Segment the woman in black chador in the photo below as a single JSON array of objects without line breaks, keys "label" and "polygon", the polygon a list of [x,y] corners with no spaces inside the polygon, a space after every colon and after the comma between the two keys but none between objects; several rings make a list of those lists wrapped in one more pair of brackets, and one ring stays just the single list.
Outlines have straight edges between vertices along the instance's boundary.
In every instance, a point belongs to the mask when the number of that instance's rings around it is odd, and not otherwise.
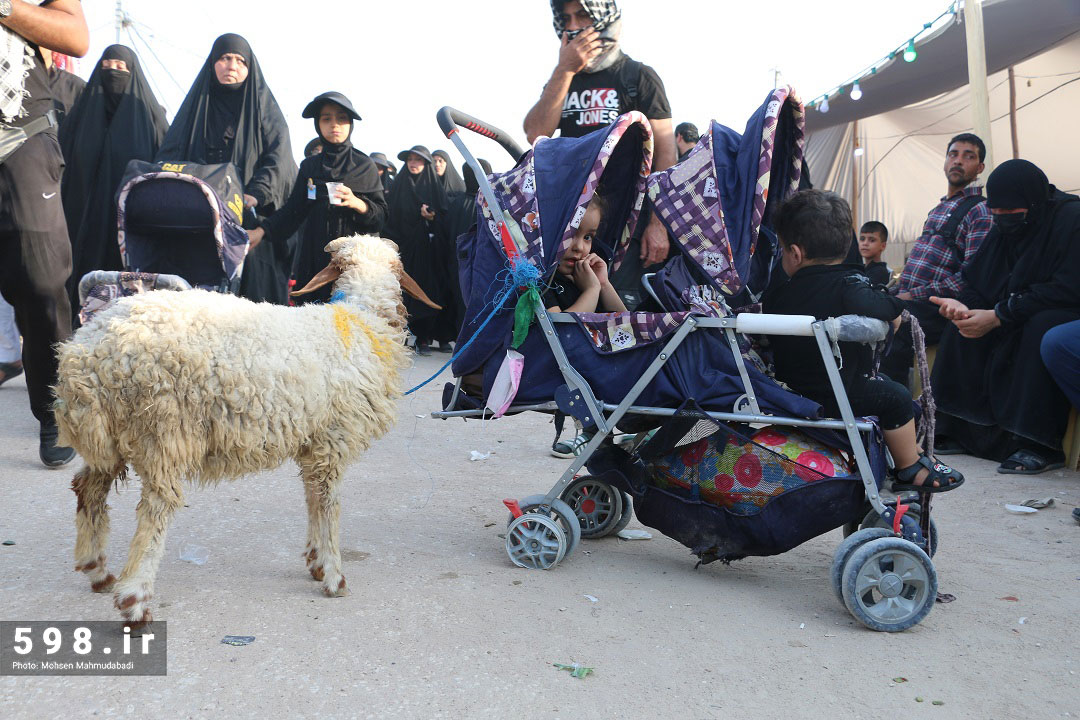
[{"label": "woman in black chador", "polygon": [[[361,119],[349,100],[342,93],[328,92],[318,96],[305,107],[301,117],[314,119],[322,150],[302,162],[292,191],[283,207],[250,234],[252,244],[283,244],[304,223],[302,238],[297,251],[295,275],[298,287],[303,287],[328,264],[330,257],[323,248],[330,240],[359,233],[379,233],[386,219],[387,207],[376,166],[368,156],[352,146],[350,139],[354,122]],[[332,287],[326,286],[305,296],[301,302],[326,301],[330,296]]]},{"label": "woman in black chador", "polygon": [[129,160],[152,160],[168,128],[164,112],[155,97],[133,51],[123,45],[112,45],[106,49],[82,92],[61,125],[59,137],[66,165],[61,187],[61,194],[72,247],[72,273],[67,284],[73,308],[78,308],[77,284],[85,273],[94,270],[122,270],[122,264],[117,241],[117,215],[115,195]]},{"label": "woman in black chador", "polygon": [[[426,147],[418,145],[399,154],[398,158],[405,163],[405,171],[398,174],[388,195],[389,218],[382,234],[397,243],[405,270],[435,303],[447,308],[447,271],[443,250],[448,238],[448,198],[434,169],[432,156]],[[440,321],[440,311],[405,296],[405,305],[409,315],[409,329],[416,338],[417,354],[428,354],[431,342],[438,341],[441,349],[448,350],[455,335],[453,325]]]},{"label": "woman in black chador", "polygon": [[[234,163],[244,186],[245,227],[254,227],[251,212],[267,217],[284,204],[296,173],[286,121],[262,74],[259,64],[246,40],[230,32],[218,38],[177,114],[157,156],[156,160],[185,161],[201,164]],[[288,296],[287,286],[294,248],[287,243],[263,243],[251,250],[245,262],[241,285],[241,295],[253,300],[286,304]]]},{"label": "woman in black chador", "polygon": [[1037,474],[1063,465],[1062,443],[1070,405],[1048,372],[1040,356],[1040,341],[1051,328],[1080,318],[1080,198],[1057,190],[1038,167],[1025,160],[1008,160],[992,172],[986,184],[987,200],[995,222],[970,266],[962,273],[967,286],[956,300],[932,298],[951,321],[939,344],[932,379],[938,407],[940,450],[964,451],[1001,462],[999,473]]}]

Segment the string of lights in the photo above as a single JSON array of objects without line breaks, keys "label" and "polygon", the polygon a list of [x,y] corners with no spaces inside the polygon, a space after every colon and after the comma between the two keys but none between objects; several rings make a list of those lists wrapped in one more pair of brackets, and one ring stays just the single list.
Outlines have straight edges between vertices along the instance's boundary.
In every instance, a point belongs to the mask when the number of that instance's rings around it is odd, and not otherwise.
[{"label": "string of lights", "polygon": [[895,49],[829,91],[808,102],[808,108],[816,108],[821,112],[826,114],[829,110],[829,99],[847,92],[853,101],[857,101],[863,97],[863,91],[859,81],[869,76],[875,75],[880,67],[900,55],[906,63],[915,62],[918,56],[916,41],[944,19],[956,16],[959,12],[959,0],[950,3],[948,8],[933,20],[924,24],[921,29],[904,43],[899,45]]}]

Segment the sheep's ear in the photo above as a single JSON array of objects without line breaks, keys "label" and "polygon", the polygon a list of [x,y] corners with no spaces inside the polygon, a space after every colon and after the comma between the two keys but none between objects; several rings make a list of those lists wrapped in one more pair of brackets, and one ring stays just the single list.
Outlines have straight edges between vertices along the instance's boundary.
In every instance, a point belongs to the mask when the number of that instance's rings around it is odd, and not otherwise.
[{"label": "sheep's ear", "polygon": [[437,310],[441,310],[443,307],[433,302],[413,279],[403,270],[400,273],[400,285],[403,290],[412,297]]},{"label": "sheep's ear", "polygon": [[310,280],[304,288],[291,292],[291,296],[297,296],[311,292],[337,280],[342,272],[332,263],[331,263]]}]

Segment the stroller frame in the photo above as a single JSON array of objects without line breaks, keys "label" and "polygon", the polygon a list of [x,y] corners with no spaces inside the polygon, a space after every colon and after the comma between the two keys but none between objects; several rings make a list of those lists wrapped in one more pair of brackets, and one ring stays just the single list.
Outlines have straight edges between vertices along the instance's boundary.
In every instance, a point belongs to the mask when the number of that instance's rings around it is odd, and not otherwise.
[{"label": "stroller frame", "polygon": [[[535,316],[570,393],[550,403],[511,404],[506,413],[561,410],[579,419],[586,427],[595,426],[596,432],[544,496],[529,496],[522,502],[503,500],[512,513],[507,535],[507,550],[516,565],[549,569],[572,552],[580,536],[578,517],[561,496],[584,466],[615,430],[620,420],[628,415],[674,417],[677,409],[633,404],[692,332],[717,329],[723,332],[734,357],[746,396],[731,412],[703,411],[710,419],[723,423],[764,424],[844,431],[852,451],[866,499],[881,521],[878,525],[857,531],[847,526],[854,534],[838,549],[833,566],[833,584],[839,595],[841,578],[847,582],[847,568],[857,549],[876,550],[878,540],[907,541],[916,548],[900,547],[899,552],[918,553],[930,567],[932,595],[916,617],[894,625],[857,608],[858,598],[849,602],[846,593],[842,599],[855,617],[872,629],[893,631],[905,629],[920,621],[933,605],[938,580],[929,557],[933,550],[929,492],[905,493],[893,500],[882,497],[879,478],[875,476],[863,436],[878,431],[875,422],[855,416],[842,382],[836,360],[838,341],[869,341],[865,338],[847,337],[840,322],[801,316],[744,313],[723,318],[688,315],[665,342],[660,351],[617,405],[599,400],[586,379],[574,368],[555,330],[556,324],[576,323],[573,315],[563,312],[550,314],[542,305],[535,308]],[[841,415],[840,419],[813,419],[762,414],[737,338],[738,334],[763,334],[814,337]],[[517,160],[522,152],[504,132],[446,106],[438,112],[439,125],[473,169],[481,191],[497,218],[500,207],[484,172],[457,133],[457,123],[496,141]],[[511,551],[511,531],[520,526],[532,529],[523,536],[534,539],[539,531],[559,541],[557,552],[550,550],[549,563],[522,564]],[[508,257],[524,253],[524,239],[512,218],[504,209],[499,228]],[[430,413],[433,418],[485,418],[491,413],[487,408],[455,410],[463,379],[458,377],[446,409]],[[886,322],[861,318],[873,327],[871,342],[884,340],[889,329]],[[914,506],[919,516],[918,521],[904,513]],[[921,506],[904,505],[917,496]],[[859,555],[856,564],[866,563],[866,558]]]}]

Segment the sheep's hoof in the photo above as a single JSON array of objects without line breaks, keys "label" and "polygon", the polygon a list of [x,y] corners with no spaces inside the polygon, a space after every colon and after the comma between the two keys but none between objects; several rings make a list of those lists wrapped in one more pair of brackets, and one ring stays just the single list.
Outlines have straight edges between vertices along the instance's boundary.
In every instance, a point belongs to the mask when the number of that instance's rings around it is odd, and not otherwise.
[{"label": "sheep's hoof", "polygon": [[144,629],[150,625],[152,621],[152,616],[149,610],[145,610],[140,620],[125,620],[124,625],[132,631],[136,631]]},{"label": "sheep's hoof", "polygon": [[117,578],[110,573],[104,579],[92,583],[91,586],[92,591],[96,593],[106,593],[112,591]]},{"label": "sheep's hoof", "polygon": [[324,594],[328,597],[343,597],[350,594],[345,578],[341,577],[339,582],[337,583],[336,588],[325,584],[323,587]]},{"label": "sheep's hoof", "polygon": [[321,582],[324,579],[325,575],[324,571],[322,567],[314,566],[310,566],[309,569],[310,573],[314,580]]},{"label": "sheep's hoof", "polygon": [[146,590],[137,590],[133,592],[117,592],[114,597],[114,605],[120,611],[124,621],[132,627],[143,626],[151,621],[151,613],[148,606],[153,594]]}]

